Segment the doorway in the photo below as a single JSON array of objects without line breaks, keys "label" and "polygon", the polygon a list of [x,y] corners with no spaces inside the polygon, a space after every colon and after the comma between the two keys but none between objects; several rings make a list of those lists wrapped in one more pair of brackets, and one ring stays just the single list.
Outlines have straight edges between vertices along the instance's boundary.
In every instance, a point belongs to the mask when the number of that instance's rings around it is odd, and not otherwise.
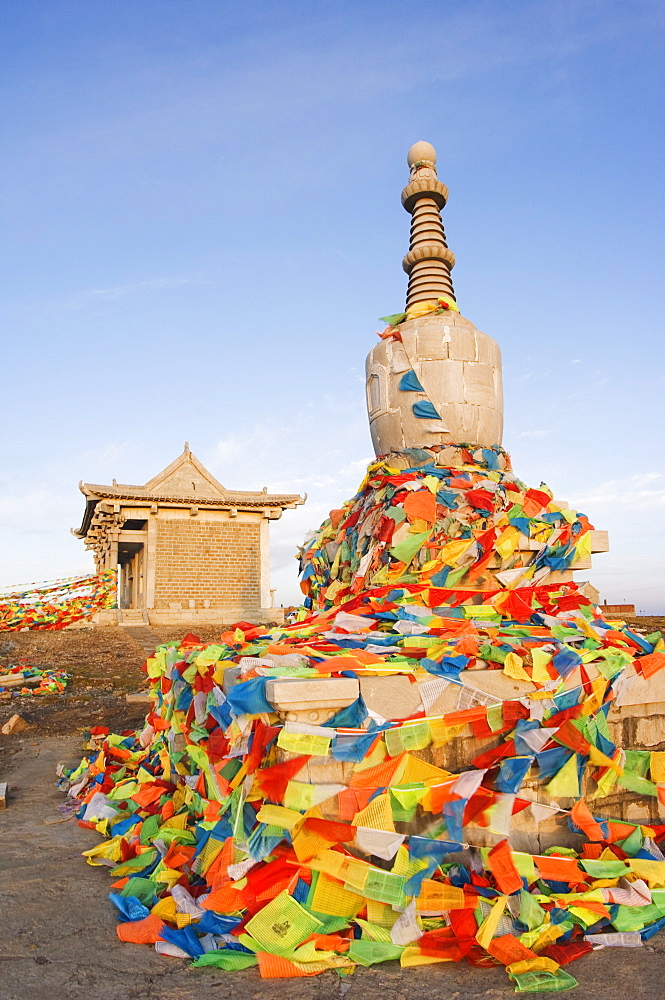
[{"label": "doorway", "polygon": [[119,605],[121,609],[141,609],[145,606],[144,601],[144,544],[139,542],[121,542],[118,549],[119,589]]}]

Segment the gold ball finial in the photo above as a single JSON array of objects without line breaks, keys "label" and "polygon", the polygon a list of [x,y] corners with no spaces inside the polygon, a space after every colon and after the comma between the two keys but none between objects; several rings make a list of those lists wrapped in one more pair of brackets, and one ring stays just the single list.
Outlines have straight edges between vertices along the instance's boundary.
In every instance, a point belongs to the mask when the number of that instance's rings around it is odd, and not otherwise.
[{"label": "gold ball finial", "polygon": [[408,152],[407,157],[408,166],[412,169],[415,164],[424,160],[434,165],[436,164],[436,151],[432,144],[425,141],[418,141],[411,146]]}]

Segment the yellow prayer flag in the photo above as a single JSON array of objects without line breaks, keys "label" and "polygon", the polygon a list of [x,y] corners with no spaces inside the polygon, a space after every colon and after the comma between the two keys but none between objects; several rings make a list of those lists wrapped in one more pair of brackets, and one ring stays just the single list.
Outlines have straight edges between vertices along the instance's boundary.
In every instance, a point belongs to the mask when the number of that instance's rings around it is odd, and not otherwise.
[{"label": "yellow prayer flag", "polygon": [[437,783],[442,783],[453,777],[450,772],[421,760],[407,753],[406,762],[406,766],[400,780],[400,783],[409,784],[420,782],[430,785]]},{"label": "yellow prayer flag", "polygon": [[312,898],[311,907],[315,912],[327,915],[345,917],[354,917],[362,909],[366,902],[363,896],[347,889],[339,882],[331,878],[324,873],[320,873],[318,877]]},{"label": "yellow prayer flag", "polygon": [[598,780],[597,787],[590,797],[593,798],[597,798],[604,797],[610,794],[617,780],[617,772],[614,768],[609,768]]},{"label": "yellow prayer flag", "polygon": [[390,905],[374,900],[369,899],[367,901],[367,914],[369,922],[375,926],[390,929],[399,917],[399,913],[393,910]]},{"label": "yellow prayer flag", "polygon": [[524,680],[530,683],[532,679],[524,669],[522,658],[517,654],[513,652],[509,652],[506,656],[503,666],[503,672],[509,677],[518,680]]},{"label": "yellow prayer flag", "polygon": [[531,651],[533,666],[532,679],[535,683],[546,684],[551,680],[549,673],[546,668],[551,659],[551,654],[535,646]]},{"label": "yellow prayer flag", "polygon": [[504,561],[512,556],[518,544],[520,533],[518,529],[511,525],[504,530],[499,538],[494,544],[494,548]]},{"label": "yellow prayer flag", "polygon": [[438,557],[444,564],[452,567],[458,564],[458,560],[462,558],[471,545],[475,545],[475,539],[455,539],[445,544],[438,552]]},{"label": "yellow prayer flag", "polygon": [[578,541],[575,547],[575,556],[573,560],[573,564],[579,560],[591,557],[591,530],[585,532]]},{"label": "yellow prayer flag", "polygon": [[650,756],[650,768],[651,780],[655,782],[660,782],[665,781],[665,752],[651,751]]},{"label": "yellow prayer flag", "polygon": [[487,950],[489,944],[494,936],[506,906],[507,895],[501,895],[497,899],[492,908],[478,929],[476,935],[476,939],[481,946]]},{"label": "yellow prayer flag", "polygon": [[579,798],[580,792],[577,762],[577,753],[573,755],[544,787],[552,798],[566,797]]},{"label": "yellow prayer flag", "polygon": [[468,723],[457,725],[446,725],[444,718],[428,718],[433,747],[441,747],[457,737],[468,727]]},{"label": "yellow prayer flag", "polygon": [[332,738],[309,733],[300,733],[288,732],[286,728],[282,728],[277,739],[277,744],[280,748],[299,755],[328,756]]},{"label": "yellow prayer flag", "polygon": [[436,956],[422,954],[417,944],[418,943],[405,946],[400,958],[400,965],[404,968],[440,963],[453,960],[452,958],[434,957]]},{"label": "yellow prayer flag", "polygon": [[303,820],[302,814],[296,810],[273,804],[266,803],[261,806],[256,817],[259,822],[269,825],[274,825],[290,831],[295,827],[297,823]]},{"label": "yellow prayer flag", "polygon": [[665,887],[665,861],[659,861],[640,858],[630,858],[630,865],[633,871],[638,877],[646,880],[650,887]]},{"label": "yellow prayer flag", "polygon": [[293,781],[289,781],[285,793],[283,803],[290,810],[296,810],[303,812],[311,809],[314,804],[316,788],[314,785],[308,783]]},{"label": "yellow prayer flag", "polygon": [[392,811],[389,794],[386,792],[377,796],[363,809],[358,812],[354,817],[352,822],[354,826],[360,826],[392,832],[395,832],[395,828],[392,815]]},{"label": "yellow prayer flag", "polygon": [[330,849],[322,851],[303,865],[313,871],[321,872],[338,879],[341,878],[340,874],[346,860],[346,856]]},{"label": "yellow prayer flag", "polygon": [[158,917],[163,920],[169,922],[174,922],[177,909],[176,899],[169,895],[157,901],[150,911],[151,914]]},{"label": "yellow prayer flag", "polygon": [[561,967],[555,960],[542,956],[513,963],[506,967],[506,971],[511,975],[519,975],[530,972],[542,971],[555,972]]}]

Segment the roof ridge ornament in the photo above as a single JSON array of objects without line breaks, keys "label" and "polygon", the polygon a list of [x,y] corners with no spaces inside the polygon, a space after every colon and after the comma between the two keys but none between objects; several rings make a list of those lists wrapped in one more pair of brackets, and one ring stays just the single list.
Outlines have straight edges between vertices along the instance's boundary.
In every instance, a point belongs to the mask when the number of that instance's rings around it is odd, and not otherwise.
[{"label": "roof ridge ornament", "polygon": [[406,303],[407,309],[421,301],[435,300],[444,296],[456,301],[450,272],[455,263],[455,256],[447,245],[440,213],[448,199],[448,189],[438,178],[436,168],[436,150],[429,142],[419,141],[412,145],[406,158],[410,169],[410,179],[402,194],[402,205],[412,216],[409,251],[403,259],[402,265],[409,278]]}]

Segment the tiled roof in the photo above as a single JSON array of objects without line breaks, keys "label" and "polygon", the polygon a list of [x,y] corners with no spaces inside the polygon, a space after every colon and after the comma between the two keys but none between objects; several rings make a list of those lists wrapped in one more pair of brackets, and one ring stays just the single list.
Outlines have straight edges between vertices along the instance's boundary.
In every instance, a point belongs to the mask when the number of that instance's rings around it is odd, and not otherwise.
[{"label": "tiled roof", "polygon": [[223,494],[213,496],[194,493],[178,493],[171,491],[164,494],[148,491],[144,487],[119,485],[115,486],[82,483],[80,487],[85,496],[92,500],[106,499],[123,500],[139,500],[147,503],[172,502],[204,505],[237,506],[287,506],[304,503],[304,498],[297,494],[273,494],[255,491],[237,491],[225,490]]},{"label": "tiled roof", "polygon": [[147,504],[184,504],[194,506],[209,506],[221,508],[239,507],[268,508],[285,508],[297,506],[304,503],[307,498],[296,494],[270,494],[266,492],[234,491],[227,490],[216,496],[209,496],[193,493],[189,494],[170,492],[163,494],[149,491],[144,487],[120,485],[112,486],[84,483],[80,483],[79,488],[86,497],[86,507],[80,527],[72,532],[81,539],[87,535],[99,501],[104,500],[141,502]]}]

